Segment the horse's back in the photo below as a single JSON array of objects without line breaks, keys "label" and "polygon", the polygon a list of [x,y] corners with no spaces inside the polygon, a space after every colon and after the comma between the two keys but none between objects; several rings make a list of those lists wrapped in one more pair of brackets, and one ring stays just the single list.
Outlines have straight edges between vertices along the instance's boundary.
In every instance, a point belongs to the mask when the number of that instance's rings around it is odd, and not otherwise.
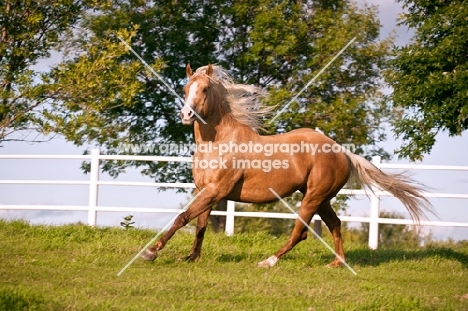
[{"label": "horse's back", "polygon": [[267,136],[261,136],[262,140],[269,141],[275,143],[295,143],[299,142],[316,143],[318,144],[323,143],[327,143],[334,144],[335,142],[331,138],[316,130],[311,129],[307,128],[296,129],[285,133],[275,135]]}]

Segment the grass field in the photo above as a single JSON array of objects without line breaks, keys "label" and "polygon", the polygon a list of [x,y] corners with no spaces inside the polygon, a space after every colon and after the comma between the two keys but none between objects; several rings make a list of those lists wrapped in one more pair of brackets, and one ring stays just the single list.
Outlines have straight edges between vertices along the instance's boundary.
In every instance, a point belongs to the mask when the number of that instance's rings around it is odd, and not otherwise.
[{"label": "grass field", "polygon": [[356,277],[347,268],[329,269],[324,266],[334,258],[320,242],[311,238],[301,243],[272,269],[256,268],[257,262],[273,254],[285,241],[287,237],[273,238],[263,234],[238,234],[232,237],[208,233],[204,245],[202,259],[195,264],[178,260],[189,253],[193,239],[189,233],[177,233],[155,262],[151,263],[138,259],[120,276],[116,275],[156,233],[148,230],[123,230],[119,228],[92,228],[82,225],[73,225],[57,227],[33,226],[21,221],[7,222],[0,220],[0,310],[270,310],[468,310],[468,243],[437,245],[414,249],[387,249],[369,250],[366,245],[350,243],[344,244],[348,262],[357,273]]}]

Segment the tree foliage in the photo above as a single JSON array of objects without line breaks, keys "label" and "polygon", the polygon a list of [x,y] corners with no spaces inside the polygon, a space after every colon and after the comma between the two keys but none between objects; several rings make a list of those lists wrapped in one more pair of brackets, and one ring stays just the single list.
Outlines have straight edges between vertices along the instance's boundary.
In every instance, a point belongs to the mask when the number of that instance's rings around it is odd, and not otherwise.
[{"label": "tree foliage", "polygon": [[227,41],[223,50],[226,59],[223,64],[233,72],[242,82],[268,86],[270,93],[269,103],[281,108],[319,72],[352,38],[356,36],[356,41],[318,78],[316,83],[307,89],[276,121],[271,123],[268,129],[270,133],[283,132],[302,127],[320,128],[327,135],[341,143],[354,143],[358,148],[357,153],[365,153],[364,147],[370,147],[366,154],[378,154],[387,159],[390,155],[377,145],[386,138],[382,126],[393,113],[379,90],[381,70],[384,68],[392,41],[391,37],[379,42],[379,24],[376,7],[366,5],[359,7],[348,1],[329,1],[299,2],[260,0],[236,3],[222,11],[230,18],[223,19],[223,27],[231,30],[234,35]]},{"label": "tree foliage", "polygon": [[422,159],[423,154],[430,152],[434,144],[437,133],[441,131],[447,131],[450,136],[459,135],[468,128],[468,38],[466,34],[468,30],[468,3],[464,1],[435,1],[417,0],[407,1],[401,0],[408,12],[402,15],[401,24],[405,25],[414,30],[415,34],[410,44],[396,49],[394,59],[386,76],[393,89],[392,99],[396,107],[401,107],[407,111],[403,118],[395,122],[395,133],[403,138],[404,143],[399,151],[400,157],[408,157],[412,160]]},{"label": "tree foliage", "polygon": [[[120,42],[119,37],[129,43],[135,51],[179,93],[186,82],[184,67],[189,62],[194,68],[209,63],[218,63],[228,68],[238,82],[262,85],[270,90],[268,104],[282,106],[300,89],[354,36],[357,40],[280,117],[266,128],[269,133],[288,131],[300,127],[319,128],[340,143],[355,143],[358,153],[366,154],[364,147],[372,148],[367,153],[389,155],[377,145],[384,138],[381,123],[393,114],[379,90],[379,74],[384,66],[392,39],[379,41],[379,22],[376,17],[376,7],[359,7],[349,1],[299,1],[261,0],[237,1],[219,0],[212,2],[189,0],[167,1],[116,0],[77,2],[63,0],[55,3],[19,1],[14,8],[36,5],[50,10],[31,18],[31,26],[36,21],[61,21],[56,26],[47,28],[24,27],[19,18],[26,12],[37,12],[31,8],[16,12],[16,22],[3,23],[2,33],[19,33],[18,38],[32,38],[30,44],[21,44],[21,53],[3,44],[9,40],[2,40],[4,54],[14,60],[18,53],[22,55],[18,73],[13,80],[4,79],[4,84],[18,86],[2,89],[2,119],[16,107],[30,118],[18,122],[20,128],[33,123],[44,133],[59,133],[76,145],[98,145],[102,152],[117,154],[128,152],[122,144],[149,144],[156,146],[166,143],[187,143],[192,141],[191,127],[182,126],[179,115],[180,101]],[[189,167],[178,163],[111,162],[103,162],[103,169],[115,177],[128,166],[141,166],[142,172],[162,181],[191,181]],[[51,48],[57,48],[64,60],[37,80],[37,73],[31,72],[31,67],[39,58],[47,56]],[[139,149],[140,154],[168,154],[156,148]],[[3,56],[2,61],[2,80],[10,67]],[[5,11],[1,18],[12,22],[14,16]],[[43,103],[48,103],[31,115],[27,109],[34,109]],[[178,150],[169,155],[190,155],[184,150]]]},{"label": "tree foliage", "polygon": [[[321,1],[304,3],[287,1],[261,0],[241,2],[220,0],[210,4],[193,0],[177,1],[177,5],[166,1],[115,1],[109,0],[94,7],[94,12],[83,17],[80,31],[70,31],[65,49],[69,58],[52,71],[49,78],[53,107],[48,114],[51,127],[76,144],[97,143],[105,153],[122,153],[121,143],[152,144],[191,142],[191,129],[181,125],[178,112],[180,105],[177,98],[132,55],[116,37],[123,37],[179,94],[186,81],[183,67],[190,62],[194,68],[215,61],[228,68],[237,81],[262,85],[271,89],[269,104],[283,105],[318,72],[351,38],[356,37],[356,42],[320,76],[317,84],[307,90],[268,129],[271,134],[301,127],[318,127],[340,143],[353,143],[359,147],[357,153],[364,153],[363,147],[371,146],[371,152],[389,156],[376,145],[384,139],[381,123],[392,113],[379,91],[379,76],[385,62],[391,40],[378,41],[379,25],[374,7],[358,7],[347,1]],[[144,164],[107,162],[104,168],[115,176],[127,165],[145,165],[143,172],[165,181],[190,180],[189,168],[180,164],[154,163]],[[145,152],[149,154],[161,154],[156,148]]]},{"label": "tree foliage", "polygon": [[[181,104],[168,88],[157,79],[127,48],[118,38],[125,40],[145,61],[154,70],[160,73],[168,84],[180,94],[185,80],[184,64],[195,58],[201,63],[213,62],[210,51],[214,50],[216,30],[204,27],[212,23],[207,18],[212,18],[213,7],[194,1],[179,1],[178,5],[165,1],[156,1],[150,4],[145,1],[105,1],[94,6],[94,10],[82,18],[80,25],[80,30],[68,33],[68,43],[62,47],[68,59],[51,72],[48,86],[52,94],[53,104],[48,119],[53,129],[64,134],[66,139],[78,144],[98,144],[102,152],[116,154],[125,153],[121,144],[151,145],[156,146],[169,143],[189,142],[191,128],[182,126],[179,115]],[[191,179],[188,165],[175,163],[111,162],[104,162],[103,169],[114,177],[128,166],[144,166],[143,173],[168,181],[187,181]],[[139,154],[161,154],[159,148],[142,150]],[[178,155],[176,151],[165,155]]]},{"label": "tree foliage", "polygon": [[64,0],[50,1],[45,0],[29,1],[13,1],[7,0],[0,5],[0,142],[10,140],[31,140],[27,138],[15,137],[11,134],[20,131],[33,131],[43,132],[43,119],[40,110],[47,102],[41,82],[41,75],[33,66],[37,64],[39,60],[49,57],[51,51],[61,40],[61,34],[74,25],[85,6],[81,1]]}]

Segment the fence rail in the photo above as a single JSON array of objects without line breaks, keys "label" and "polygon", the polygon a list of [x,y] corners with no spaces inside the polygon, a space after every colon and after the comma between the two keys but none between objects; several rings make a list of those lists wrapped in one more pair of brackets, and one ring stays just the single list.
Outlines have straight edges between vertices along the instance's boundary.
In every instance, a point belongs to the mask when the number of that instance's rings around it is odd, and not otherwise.
[{"label": "fence rail", "polygon": [[[125,186],[148,187],[195,188],[194,183],[164,183],[142,182],[100,181],[99,176],[100,160],[149,161],[180,162],[191,162],[193,158],[187,157],[120,155],[101,155],[99,149],[93,149],[90,155],[0,155],[0,160],[5,159],[73,159],[90,160],[91,166],[89,180],[82,181],[70,180],[0,180],[0,184],[25,184],[58,185],[89,185],[88,205],[0,205],[0,210],[48,210],[71,211],[88,211],[88,225],[93,226],[97,225],[97,212],[127,212],[158,213],[180,213],[181,209],[142,208],[98,206],[98,191],[100,186]],[[384,218],[379,217],[381,196],[393,196],[385,191],[365,191],[361,189],[342,189],[338,194],[351,195],[367,195],[370,200],[370,217],[340,216],[341,221],[369,223],[369,247],[375,250],[378,246],[378,224],[391,224],[410,225],[414,224],[412,220]],[[212,215],[226,216],[226,235],[234,235],[235,217],[252,217],[267,218],[296,219],[296,215],[288,213],[254,212],[235,212],[235,202],[228,201],[227,211],[212,211]],[[468,171],[468,166],[451,166],[400,164],[389,164],[381,163],[380,157],[374,157],[372,163],[381,169],[438,170],[445,170]],[[468,223],[460,222],[432,221],[422,221],[420,225],[429,226],[456,227],[468,227]],[[433,193],[425,192],[424,195],[429,198],[447,198],[468,199],[468,194]],[[313,219],[320,222],[320,217],[316,215]]]}]

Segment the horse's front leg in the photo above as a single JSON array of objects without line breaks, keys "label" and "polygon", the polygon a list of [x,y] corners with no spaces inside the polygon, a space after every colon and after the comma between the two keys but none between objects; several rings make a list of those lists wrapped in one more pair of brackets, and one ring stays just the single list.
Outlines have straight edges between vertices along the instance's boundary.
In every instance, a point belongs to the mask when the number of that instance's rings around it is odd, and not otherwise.
[{"label": "horse's front leg", "polygon": [[[160,240],[153,245],[149,247],[142,253],[141,257],[146,260],[151,261],[155,260],[158,255],[158,251],[163,249],[168,241],[175,233],[177,231],[184,226],[189,222],[200,215],[205,213],[209,215],[211,208],[218,201],[212,193],[208,191],[204,191],[192,204],[187,210],[179,215],[170,229],[164,234]],[[201,248],[201,242],[200,245]]]},{"label": "horse's front leg", "polygon": [[195,238],[193,246],[189,256],[188,255],[185,259],[189,261],[196,261],[200,258],[202,245],[204,238],[204,237],[208,223],[209,216],[211,212],[212,208],[209,208],[209,209],[198,216]]}]

